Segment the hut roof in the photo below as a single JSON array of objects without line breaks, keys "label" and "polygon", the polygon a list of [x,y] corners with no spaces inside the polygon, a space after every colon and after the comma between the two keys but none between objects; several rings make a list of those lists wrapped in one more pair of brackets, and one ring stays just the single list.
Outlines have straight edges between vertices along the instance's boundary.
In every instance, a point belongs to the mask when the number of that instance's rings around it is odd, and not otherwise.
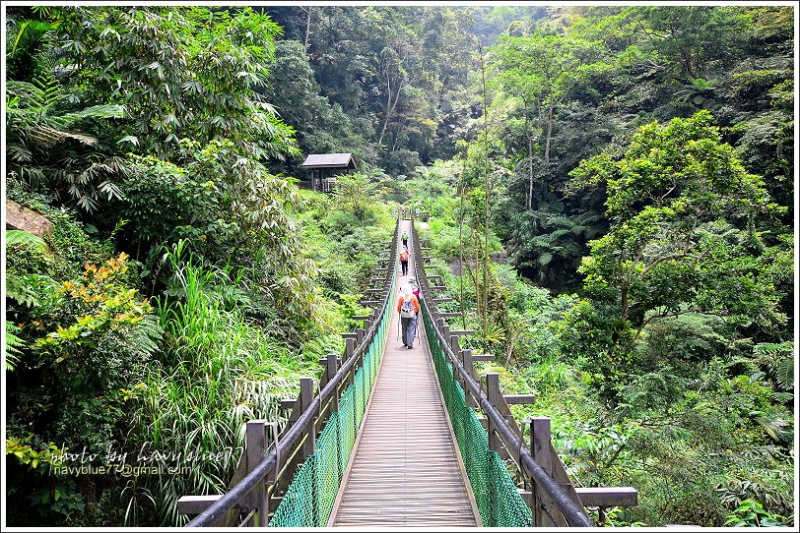
[{"label": "hut roof", "polygon": [[343,169],[355,169],[355,165],[351,153],[336,153],[332,154],[312,154],[308,156],[302,165],[303,168],[320,168]]}]

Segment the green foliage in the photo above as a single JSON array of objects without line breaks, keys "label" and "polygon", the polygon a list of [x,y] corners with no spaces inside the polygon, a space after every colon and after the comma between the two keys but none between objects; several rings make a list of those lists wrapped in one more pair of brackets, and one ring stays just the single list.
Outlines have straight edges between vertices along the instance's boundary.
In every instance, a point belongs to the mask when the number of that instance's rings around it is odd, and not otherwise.
[{"label": "green foliage", "polygon": [[297,354],[278,343],[263,329],[249,324],[243,311],[245,295],[240,294],[237,301],[231,301],[229,289],[237,283],[223,270],[209,270],[197,265],[194,258],[179,246],[168,254],[174,272],[168,297],[159,299],[157,310],[165,335],[166,344],[161,365],[152,365],[143,388],[137,398],[133,424],[134,429],[127,444],[130,448],[155,457],[153,465],[162,468],[179,468],[177,476],[149,477],[141,483],[133,485],[127,493],[128,509],[127,522],[167,525],[179,525],[187,519],[177,514],[176,499],[186,494],[217,492],[225,485],[232,474],[243,445],[245,422],[251,419],[283,420],[279,405],[281,399],[295,392],[293,377],[300,373],[317,373],[316,352]]},{"label": "green foliage", "polygon": [[214,139],[229,138],[240,152],[256,158],[281,157],[294,150],[290,129],[278,119],[273,109],[253,91],[265,83],[268,73],[267,64],[273,53],[273,42],[280,30],[268,17],[255,13],[251,9],[219,10],[189,6],[185,7],[150,7],[123,9],[118,7],[61,9],[48,12],[58,23],[57,35],[60,54],[66,64],[81,65],[73,74],[72,81],[80,90],[78,97],[89,101],[98,100],[125,105],[128,113],[125,129],[113,141],[166,159],[181,155],[179,139],[190,138],[204,144]]},{"label": "green foliage", "polygon": [[17,363],[19,362],[20,348],[26,345],[20,337],[16,334],[20,332],[20,328],[10,321],[6,320],[5,322],[4,351],[5,369],[8,371],[13,371]]},{"label": "green foliage", "polygon": [[527,277],[556,290],[563,290],[577,283],[570,275],[577,271],[582,256],[588,252],[586,242],[600,233],[602,226],[599,215],[589,212],[572,218],[559,210],[558,205],[563,211],[563,204],[557,203],[555,209],[544,205],[539,210],[528,210],[513,214],[508,224],[510,228],[506,240],[511,260],[520,272],[524,273]]},{"label": "green foliage", "polygon": [[720,215],[727,207],[734,216],[756,212],[763,209],[780,210],[774,203],[770,205],[760,177],[745,172],[730,146],[722,144],[717,128],[713,126],[711,114],[704,110],[685,120],[673,119],[666,127],[654,122],[642,127],[632,139],[624,158],[614,164],[601,157],[583,164],[571,174],[576,182],[594,183],[607,182],[609,195],[607,205],[609,218],[617,222],[631,219],[644,206],[652,206],[659,209],[672,208],[679,217],[696,217],[700,220],[708,220]]},{"label": "green foliage", "polygon": [[[512,360],[522,368],[529,364],[551,365],[555,373],[552,377],[556,383],[563,383],[557,380],[560,371],[555,371],[563,360],[564,355],[561,350],[561,342],[555,325],[571,307],[575,300],[574,296],[565,296],[554,297],[546,290],[533,285],[522,279],[513,279],[505,283],[509,291],[508,304],[510,313],[505,321],[506,328],[509,332],[509,342],[507,346],[507,364]],[[502,272],[502,268],[498,268],[498,273]],[[537,389],[543,385],[537,384]]]},{"label": "green foliage", "polygon": [[[605,353],[618,363],[616,352],[631,354],[631,347],[620,340],[634,341],[649,322],[661,317],[689,312],[698,312],[725,317],[727,323],[740,326],[756,325],[767,328],[780,324],[785,318],[776,310],[777,298],[769,274],[757,266],[764,246],[760,236],[751,229],[742,232],[731,224],[751,220],[758,212],[778,212],[782,208],[770,203],[760,178],[745,172],[729,146],[722,144],[707,112],[700,112],[690,119],[673,119],[666,128],[654,123],[639,129],[624,157],[616,163],[604,154],[593,158],[571,173],[576,183],[605,183],[608,188],[607,213],[613,224],[608,234],[590,243],[591,256],[584,259],[580,271],[586,275],[585,288],[595,299],[619,306],[619,315],[609,325],[618,332],[605,338],[612,344],[594,346],[586,355],[596,359]],[[621,333],[630,329],[636,330],[633,336]],[[622,376],[616,372],[614,381]]]},{"label": "green foliage", "polygon": [[432,166],[424,167],[418,167],[407,176],[398,176],[398,186],[402,194],[401,200],[428,213],[431,217],[450,217],[452,213],[456,211],[458,199],[453,193],[459,181],[462,169],[460,167],[459,162],[454,160],[444,161],[436,160]]},{"label": "green foliage", "polygon": [[9,83],[7,106],[9,141],[6,150],[13,170],[22,181],[35,188],[42,187],[46,181],[52,181],[51,186],[64,201],[71,201],[80,208],[91,213],[97,209],[101,196],[120,198],[120,191],[111,178],[119,171],[115,160],[105,160],[95,152],[83,157],[69,157],[65,160],[59,157],[66,142],[72,140],[89,147],[94,147],[98,142],[95,137],[71,131],[80,123],[123,117],[125,110],[121,105],[100,104],[72,111],[66,101],[64,90],[59,82],[49,73],[34,78],[32,82],[16,81]]},{"label": "green foliage", "polygon": [[[23,328],[31,310],[46,301],[51,293],[57,290],[58,284],[52,277],[62,274],[64,270],[71,272],[71,269],[62,269],[55,266],[58,264],[44,239],[23,231],[9,230],[5,232],[6,242],[6,294],[8,306],[5,340],[4,344],[7,370],[13,370],[20,361],[20,357],[26,357],[27,348],[31,339]],[[59,241],[55,237],[68,222],[63,218],[55,217],[54,231],[47,236],[55,250],[64,251],[57,245]]]},{"label": "green foliage", "polygon": [[36,235],[20,230],[5,230],[5,242],[6,246],[15,246],[24,248],[33,249],[41,253],[46,250],[46,244],[42,238]]},{"label": "green foliage", "polygon": [[[15,313],[22,323],[17,332],[24,343],[19,346],[21,353],[15,372],[20,378],[12,387],[9,410],[9,440],[18,439],[14,455],[20,459],[10,467],[16,472],[23,468],[33,468],[11,493],[16,510],[14,522],[27,513],[28,523],[85,524],[86,494],[105,482],[101,478],[79,477],[83,488],[79,491],[74,475],[59,474],[49,467],[75,467],[97,465],[97,461],[115,447],[127,430],[130,417],[128,402],[144,374],[145,366],[156,351],[161,330],[149,314],[150,308],[128,284],[136,277],[128,272],[127,258],[122,255],[98,266],[87,263],[83,276],[58,283],[46,275],[31,273],[23,277],[28,284],[30,299],[16,302]],[[93,459],[82,462],[56,460],[54,453],[58,450],[53,442],[72,450],[81,450]],[[71,269],[57,265],[65,260],[57,256],[42,264],[55,274],[70,273]],[[53,238],[51,249],[63,249],[63,243]],[[21,264],[14,264],[13,277],[19,277]]]},{"label": "green foliage", "polygon": [[[537,142],[545,165],[549,165],[554,112],[570,95],[577,85],[586,81],[590,76],[597,75],[609,66],[603,61],[604,49],[603,44],[570,37],[538,34],[528,37],[503,37],[496,51],[496,80],[505,91],[521,100],[525,122],[526,136],[530,140],[528,157],[532,159],[534,155],[530,150],[533,139],[543,139],[543,142]],[[527,197],[526,207],[531,208],[532,199],[530,193]],[[533,173],[529,188],[533,188]]]},{"label": "green foliage", "polygon": [[[76,489],[75,481],[66,477],[50,476],[50,486],[31,491],[25,495],[26,505],[29,509],[27,521],[31,523],[31,513],[50,523],[69,523],[73,516],[78,515],[86,509],[85,498]],[[17,460],[9,463],[9,467],[12,472],[16,471],[27,478],[44,476],[55,467],[65,466],[65,456],[67,449],[63,447],[59,448],[54,442],[43,442],[39,436],[30,433],[22,438],[11,436],[6,440],[6,454]],[[18,491],[14,486],[8,493],[9,497],[14,498]]]},{"label": "green foliage", "polygon": [[[319,149],[329,145],[332,152],[351,151],[367,165],[379,164],[394,176],[411,172],[417,165],[452,156],[456,130],[472,110],[463,93],[475,64],[476,38],[472,30],[472,16],[467,8],[403,6],[363,7],[341,6],[272,6],[264,9],[285,29],[287,40],[300,42],[283,44],[284,57],[276,58],[275,71],[283,74],[289,65],[298,66],[286,75],[277,76],[269,91],[276,94],[275,101],[281,103],[288,121],[301,120],[304,124],[298,125],[300,141]],[[313,71],[313,84],[307,73],[306,60]],[[284,80],[294,90],[285,91]],[[306,118],[308,111],[316,111],[315,116]]]},{"label": "green foliage", "polygon": [[236,226],[222,219],[219,205],[223,192],[214,180],[199,181],[191,170],[151,157],[130,156],[126,179],[119,184],[124,196],[124,200],[111,206],[121,218],[129,221],[127,232],[131,248],[140,257],[147,257],[149,253],[160,251],[159,244],[175,242],[181,238],[190,238],[211,258],[220,257],[235,244]]},{"label": "green foliage", "polygon": [[350,152],[358,162],[369,156],[368,148],[364,146],[364,139],[353,126],[353,121],[343,110],[340,104],[332,105],[328,98],[320,93],[321,89],[314,76],[310,57],[302,43],[298,41],[285,39],[275,42],[275,53],[269,64],[269,75],[263,90],[266,100],[270,102],[283,121],[295,130],[298,144],[303,153],[333,153]]},{"label": "green foliage", "polygon": [[47,49],[51,32],[56,27],[51,23],[38,20],[25,20],[11,9],[7,15],[6,48],[7,52],[6,61],[7,78],[16,80],[32,78],[37,66],[37,57],[42,51]]},{"label": "green foliage", "polygon": [[[59,466],[63,463],[59,460],[59,454],[64,451],[60,449],[53,443],[39,443],[38,447],[34,434],[29,434],[22,438],[11,436],[6,441],[6,455],[13,455],[21,464],[29,466],[32,469],[36,469],[40,464],[45,465],[50,465]],[[33,444],[37,449],[31,446]]]},{"label": "green foliage", "polygon": [[[636,486],[640,505],[610,512],[608,523],[619,526],[691,523],[706,526],[793,523],[793,345],[786,318],[794,320],[793,155],[793,16],[789,7],[727,6],[450,8],[317,6],[226,9],[187,7],[10,7],[7,14],[7,148],[9,197],[48,216],[55,225],[45,244],[7,239],[6,356],[14,366],[8,397],[9,522],[53,526],[180,525],[174,503],[181,494],[219,491],[229,478],[246,418],[281,420],[276,402],[293,394],[296,375],[318,372],[317,358],[342,349],[337,332],[350,328],[393,220],[381,196],[431,215],[423,234],[437,255],[464,258],[460,280],[438,259],[431,268],[449,284],[442,309],[465,313],[457,327],[481,329],[468,346],[494,353],[505,391],[537,394],[535,406],[512,406],[516,416],[552,415],[554,442],[576,483]],[[223,462],[201,461],[175,476],[72,478],[46,471],[56,442],[105,452],[109,445],[129,451],[225,454]],[[293,134],[304,152],[353,152],[361,173],[342,179],[335,197],[299,191],[277,172],[300,176]],[[549,288],[569,292],[586,276],[582,294],[552,297],[545,289],[518,281],[513,269],[488,265],[485,255],[505,248],[519,272]],[[139,296],[139,265],[128,260],[129,272],[102,264],[121,250],[141,261],[148,293],[157,297],[158,325]],[[476,51],[502,32],[508,35],[487,57],[494,77],[484,88]],[[81,221],[48,205],[79,205]],[[599,218],[604,205],[611,229]]]},{"label": "green foliage", "polygon": [[763,508],[761,504],[756,501],[750,500],[744,500],[728,517],[724,525],[732,527],[790,527],[786,522],[785,517],[771,513]]},{"label": "green foliage", "polygon": [[755,358],[758,363],[767,367],[774,378],[779,390],[790,392],[794,390],[794,344],[791,340],[780,344],[772,343],[762,343],[758,344],[753,347]]},{"label": "green foliage", "polygon": [[455,227],[450,223],[437,217],[430,219],[428,228],[421,234],[425,236],[430,235],[431,237],[435,235],[435,238],[428,237],[435,250],[436,255],[442,257],[459,257],[461,252],[460,241],[460,235],[457,227]]},{"label": "green foliage", "polygon": [[93,225],[76,220],[76,211],[63,207],[51,207],[49,196],[23,190],[21,185],[13,176],[7,182],[8,187],[7,192],[9,198],[45,216],[52,224],[52,231],[42,237],[48,246],[48,251],[38,251],[34,248],[14,248],[15,253],[7,255],[7,267],[11,271],[18,271],[22,276],[33,272],[46,274],[59,279],[67,279],[79,275],[84,264],[103,262],[113,251],[113,245],[109,241],[99,242],[96,238],[97,229]]},{"label": "green foliage", "polygon": [[[145,319],[151,309],[147,303],[137,299],[136,290],[124,287],[118,280],[127,272],[126,257],[123,253],[118,259],[110,259],[104,266],[87,265],[83,277],[78,283],[64,282],[52,299],[35,310],[32,325],[37,329],[47,333],[33,344],[42,364],[53,369],[61,384],[73,392],[91,395],[125,385],[141,373],[149,354],[156,350],[154,340],[158,339],[159,329]],[[107,350],[115,354],[118,359],[106,359]],[[67,325],[63,319],[74,316],[74,322]],[[103,366],[104,373],[97,375],[98,364]]]},{"label": "green foliage", "polygon": [[619,309],[616,305],[580,298],[565,315],[561,328],[561,337],[565,345],[564,349],[576,357],[586,374],[585,378],[590,386],[594,389],[602,400],[613,403],[618,400],[619,388],[625,383],[627,375],[635,370],[636,356],[633,347],[633,333],[629,327],[618,319]]},{"label": "green foliage", "polygon": [[[41,284],[55,285],[54,281],[46,276],[30,273],[31,270],[47,269],[52,260],[47,254],[47,245],[43,239],[35,235],[19,230],[6,230],[5,235],[6,255],[7,259],[6,268],[7,275],[6,284],[6,296],[13,302],[12,309],[17,306],[24,307],[31,307],[37,305],[39,301],[39,292],[36,287]],[[21,340],[13,334],[20,331],[14,324],[7,323],[6,332],[12,337],[8,337],[9,347],[20,344]]]},{"label": "green foliage", "polygon": [[[182,241],[181,248],[190,251],[209,264],[237,264],[245,267],[244,279],[252,293],[254,304],[250,310],[251,316],[265,323],[271,322],[278,333],[288,339],[300,331],[307,333],[317,319],[318,297],[314,284],[319,269],[307,256],[307,251],[298,231],[293,216],[299,206],[297,189],[286,179],[273,175],[261,164],[241,156],[231,141],[212,141],[206,147],[185,139],[181,144],[191,155],[182,166],[152,158],[133,157],[130,175],[124,182],[125,200],[116,207],[117,215],[129,218],[130,250],[146,260],[146,274],[154,291],[170,273],[170,265],[162,260],[162,250]],[[268,317],[264,315],[264,309],[277,310]]]},{"label": "green foliage", "polygon": [[338,176],[334,193],[334,201],[338,207],[353,214],[358,221],[364,221],[369,215],[368,208],[370,203],[376,198],[378,187],[376,183],[372,182],[366,174],[359,173]]}]

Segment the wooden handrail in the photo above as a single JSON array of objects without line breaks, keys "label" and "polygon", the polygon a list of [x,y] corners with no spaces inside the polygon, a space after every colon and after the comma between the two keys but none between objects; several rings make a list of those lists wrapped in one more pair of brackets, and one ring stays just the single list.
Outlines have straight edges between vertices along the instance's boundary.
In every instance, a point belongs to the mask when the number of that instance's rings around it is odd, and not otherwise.
[{"label": "wooden handrail", "polygon": [[[339,368],[339,356],[331,353],[325,360],[326,369],[314,395],[314,379],[302,377],[300,391],[296,400],[282,400],[280,407],[294,408],[281,435],[268,444],[265,435],[266,427],[272,427],[277,434],[276,424],[262,420],[248,421],[245,449],[233,477],[229,491],[223,495],[201,496],[182,496],[178,502],[178,511],[185,514],[198,514],[185,527],[231,526],[242,525],[233,521],[239,512],[247,513],[246,525],[266,526],[272,502],[280,502],[280,492],[291,483],[295,465],[314,452],[316,435],[322,432],[328,415],[338,409],[338,401],[351,383],[372,341],[376,336],[382,321],[369,316],[365,321],[365,327],[342,335],[345,339],[344,362]],[[386,269],[384,298],[368,303],[380,305],[381,311],[374,316],[378,318],[393,301],[394,269]],[[399,222],[398,218],[389,250],[391,260],[397,253]]]},{"label": "wooden handrail", "polygon": [[[519,469],[537,488],[535,497],[529,493],[526,501],[532,510],[535,526],[555,526],[588,527],[593,526],[550,440],[549,419],[539,418],[531,422],[531,447],[523,446],[523,433],[514,420],[508,407],[509,403],[529,403],[533,401],[533,396],[504,396],[499,390],[499,376],[494,373],[487,374],[483,380],[479,380],[473,365],[473,361],[489,359],[487,355],[472,355],[470,350],[460,350],[458,337],[466,331],[450,331],[436,305],[452,299],[426,297],[433,293],[425,271],[430,266],[418,263],[414,266],[423,297],[421,302],[444,352],[452,365],[454,378],[462,385],[469,406],[481,408],[485,414],[490,449],[512,459]],[[420,242],[412,219],[412,246],[417,257],[421,257]],[[626,487],[620,504],[630,503],[633,489]],[[614,499],[609,492],[605,497]]]}]

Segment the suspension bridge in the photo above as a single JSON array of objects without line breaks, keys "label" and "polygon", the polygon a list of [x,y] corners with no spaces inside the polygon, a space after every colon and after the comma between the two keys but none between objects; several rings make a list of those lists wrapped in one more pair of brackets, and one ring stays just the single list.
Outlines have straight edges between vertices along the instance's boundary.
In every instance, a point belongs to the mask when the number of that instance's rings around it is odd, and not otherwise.
[{"label": "suspension bridge", "polygon": [[[375,295],[361,303],[373,312],[357,318],[364,326],[344,335],[345,351],[320,360],[325,370],[319,381],[302,377],[298,397],[281,404],[292,411],[283,427],[273,421],[253,420],[247,423],[245,449],[225,495],[186,495],[177,502],[180,513],[193,516],[187,527],[546,527],[589,527],[602,524],[607,508],[637,505],[637,491],[629,487],[574,487],[550,440],[550,419],[535,417],[518,426],[508,405],[533,402],[533,396],[502,394],[497,374],[478,375],[473,363],[491,358],[460,347],[459,338],[472,332],[449,329],[448,320],[459,313],[439,312],[438,305],[451,299],[436,296],[446,287],[430,283],[438,278],[427,275],[425,252],[412,219],[398,219],[393,236],[379,260],[380,267],[367,294]],[[414,348],[406,349],[399,337],[398,290],[407,288],[412,276],[420,288],[421,309]],[[405,230],[410,236],[409,276],[398,275],[399,236]],[[598,508],[597,525],[590,520],[587,508]]]}]

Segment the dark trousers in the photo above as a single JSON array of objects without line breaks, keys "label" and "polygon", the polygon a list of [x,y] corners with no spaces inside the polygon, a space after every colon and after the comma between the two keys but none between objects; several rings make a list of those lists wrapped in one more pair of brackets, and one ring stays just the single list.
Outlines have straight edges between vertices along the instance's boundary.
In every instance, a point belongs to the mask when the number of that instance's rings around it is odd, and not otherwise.
[{"label": "dark trousers", "polygon": [[405,346],[413,346],[415,335],[416,337],[417,320],[417,316],[410,318],[401,318],[402,339]]},{"label": "dark trousers", "polygon": [[401,271],[402,275],[407,275],[408,269],[408,261],[401,261]]},{"label": "dark trousers", "polygon": [[406,239],[402,239],[403,246],[406,246],[407,248],[407,244],[408,240]]}]

